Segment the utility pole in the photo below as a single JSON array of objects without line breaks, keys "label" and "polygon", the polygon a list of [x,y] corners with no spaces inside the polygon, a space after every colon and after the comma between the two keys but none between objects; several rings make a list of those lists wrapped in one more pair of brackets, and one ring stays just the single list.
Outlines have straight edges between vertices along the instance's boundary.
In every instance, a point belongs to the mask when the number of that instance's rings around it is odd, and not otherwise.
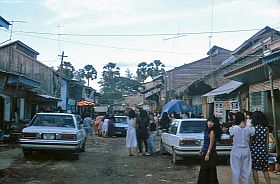
[{"label": "utility pole", "polygon": [[[61,90],[62,82],[62,76],[63,72],[62,74],[63,70],[63,58],[65,57],[69,57],[64,55],[64,51],[63,50],[61,55],[57,55],[61,57],[60,69],[59,76],[59,83],[57,89],[55,93],[55,95],[57,95],[59,91],[60,88]],[[61,92],[60,93],[61,95]]]}]

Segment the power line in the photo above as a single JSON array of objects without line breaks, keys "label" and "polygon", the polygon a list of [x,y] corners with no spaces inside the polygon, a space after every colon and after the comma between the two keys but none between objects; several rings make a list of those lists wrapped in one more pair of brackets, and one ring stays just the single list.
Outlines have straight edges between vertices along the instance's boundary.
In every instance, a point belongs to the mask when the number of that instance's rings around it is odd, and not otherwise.
[{"label": "power line", "polygon": [[[113,49],[123,50],[127,50],[141,52],[147,52],[158,53],[177,54],[195,55],[201,55],[205,56],[206,54],[195,53],[181,52],[174,52],[159,50],[155,50],[139,49],[133,48],[119,47],[103,45],[92,44],[90,43],[77,42],[64,40],[59,40],[62,42],[74,44],[84,45],[97,47]],[[48,38],[39,36],[27,35],[29,34],[15,33],[17,34],[31,37],[43,39],[57,41],[57,39]]]},{"label": "power line", "polygon": [[230,30],[212,31],[193,32],[189,32],[173,33],[156,33],[138,34],[85,34],[67,33],[58,33],[58,34],[46,32],[42,32],[26,31],[14,31],[14,33],[36,34],[39,35],[49,35],[58,36],[56,35],[63,36],[68,36],[87,37],[142,37],[161,36],[171,36],[190,35],[197,35],[213,33],[212,34],[228,33],[232,33],[245,32],[258,31],[262,29],[256,28],[253,29],[246,29]]}]

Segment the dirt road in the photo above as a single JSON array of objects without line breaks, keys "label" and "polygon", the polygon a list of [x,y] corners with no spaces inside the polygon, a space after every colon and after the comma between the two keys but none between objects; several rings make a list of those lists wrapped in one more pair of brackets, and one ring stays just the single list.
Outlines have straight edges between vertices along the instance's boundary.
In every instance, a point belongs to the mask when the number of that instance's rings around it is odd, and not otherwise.
[{"label": "dirt road", "polygon": [[[127,151],[125,147],[125,138],[104,138],[94,137],[93,145],[87,145],[86,152],[80,154],[80,160],[76,161],[65,155],[49,154],[42,154],[44,153],[35,154],[33,158],[28,160],[24,159],[21,153],[13,162],[13,164],[8,168],[0,170],[0,183],[10,184],[37,184],[41,183],[46,184],[55,183],[59,184],[63,183],[86,184],[106,184],[137,183],[153,184],[164,183],[177,184],[196,183],[199,169],[199,161],[193,159],[175,166],[170,161],[172,157],[159,155],[153,156],[127,156]],[[231,183],[230,169],[228,165],[218,165],[218,174],[220,183]]]}]

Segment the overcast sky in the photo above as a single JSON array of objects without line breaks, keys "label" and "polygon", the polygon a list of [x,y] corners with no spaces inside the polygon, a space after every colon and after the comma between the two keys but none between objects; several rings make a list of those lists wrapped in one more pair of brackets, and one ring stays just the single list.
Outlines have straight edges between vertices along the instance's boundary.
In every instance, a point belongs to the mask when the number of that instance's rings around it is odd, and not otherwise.
[{"label": "overcast sky", "polygon": [[[57,67],[60,62],[59,55],[63,50],[68,57],[64,60],[71,62],[76,70],[82,68],[87,64],[92,64],[97,70],[98,74],[101,74],[103,66],[110,62],[116,63],[121,69],[123,75],[128,67],[132,73],[136,72],[137,64],[144,61],[149,63],[160,59],[166,66],[166,70],[206,57],[209,46],[216,45],[230,50],[234,50],[247,39],[261,29],[267,26],[280,30],[280,0],[213,0],[213,15],[212,11],[212,0],[0,0],[0,16],[9,21],[14,21],[12,40],[20,40],[40,53],[38,60],[49,66]],[[10,32],[0,28],[0,43],[10,38]],[[212,26],[212,32],[228,31],[232,32],[213,33],[210,45],[209,38]],[[98,89],[97,80],[90,83],[92,87]],[[176,34],[188,33],[184,36],[176,38]],[[58,33],[70,35],[58,36]],[[239,30],[252,30],[250,31],[237,31]],[[203,34],[196,33],[208,32]]]}]

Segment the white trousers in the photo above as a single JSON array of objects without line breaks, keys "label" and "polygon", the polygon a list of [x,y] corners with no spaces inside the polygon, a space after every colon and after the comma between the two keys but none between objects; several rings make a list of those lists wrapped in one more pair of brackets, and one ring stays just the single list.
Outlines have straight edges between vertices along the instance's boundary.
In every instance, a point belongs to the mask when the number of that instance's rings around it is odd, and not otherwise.
[{"label": "white trousers", "polygon": [[230,162],[232,174],[232,183],[235,184],[250,184],[250,178],[252,170],[252,162],[250,148],[248,147],[242,148],[236,147],[232,147],[231,153],[230,156]]}]

